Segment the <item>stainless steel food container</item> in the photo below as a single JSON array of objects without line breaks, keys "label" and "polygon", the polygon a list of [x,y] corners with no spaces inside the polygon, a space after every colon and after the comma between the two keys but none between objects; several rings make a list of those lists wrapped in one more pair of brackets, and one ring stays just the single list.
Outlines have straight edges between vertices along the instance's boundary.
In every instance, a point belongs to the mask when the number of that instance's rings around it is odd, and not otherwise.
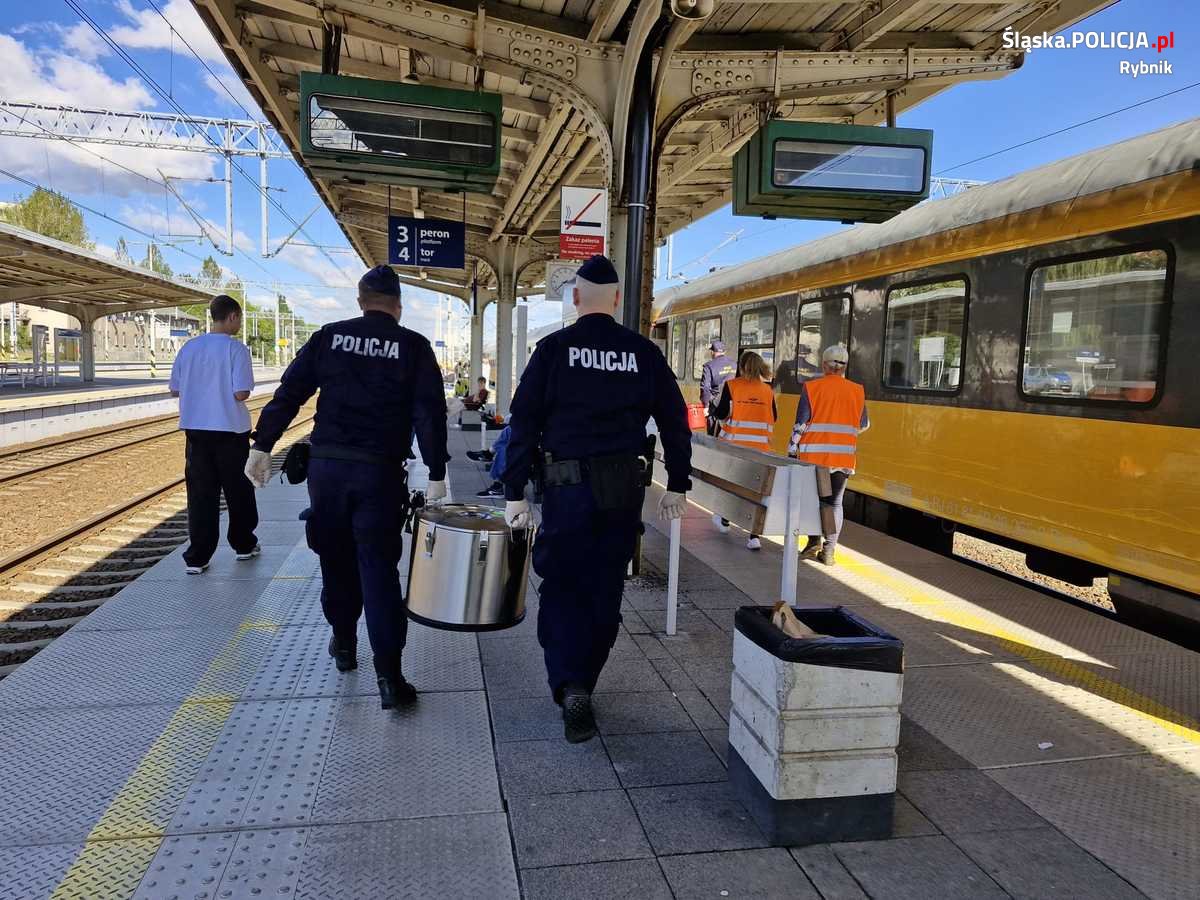
[{"label": "stainless steel food container", "polygon": [[423,510],[414,530],[408,591],[408,616],[415,621],[440,629],[467,631],[499,630],[520,624],[525,614],[525,598],[532,533],[530,529],[511,530],[505,523],[502,510],[490,507],[453,504]]}]

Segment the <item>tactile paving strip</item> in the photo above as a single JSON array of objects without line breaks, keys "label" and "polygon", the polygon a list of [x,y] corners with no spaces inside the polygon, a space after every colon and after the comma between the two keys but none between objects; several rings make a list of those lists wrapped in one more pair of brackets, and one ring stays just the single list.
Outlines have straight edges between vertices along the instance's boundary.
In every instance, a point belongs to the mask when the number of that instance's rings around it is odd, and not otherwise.
[{"label": "tactile paving strip", "polygon": [[[0,784],[4,785],[5,800],[0,805],[0,844],[44,843],[83,840],[90,832],[176,711],[171,706],[145,706],[110,709],[89,709],[6,712],[0,716]],[[191,778],[189,773],[174,797],[167,796],[155,809],[144,809],[149,822],[165,826]],[[190,765],[197,770],[209,749],[179,746],[177,764],[181,770]],[[133,833],[146,834],[145,826]]]},{"label": "tactile paving strip", "polygon": [[1176,656],[1161,659],[1153,657],[1123,657],[1117,668],[1051,658],[1021,663],[1005,663],[910,670],[906,675],[904,713],[974,764],[982,767],[1197,746],[1197,724],[1189,715],[1197,703],[1199,661]]},{"label": "tactile paving strip", "polygon": [[[358,630],[358,669],[349,673],[338,672],[327,652],[330,631],[325,623],[289,626],[276,631],[262,665],[248,685],[243,695],[247,699],[302,697],[373,696],[377,691],[365,619],[360,619]],[[483,690],[476,636],[470,633],[441,631],[410,623],[403,664],[405,676],[422,692]]]},{"label": "tactile paving strip", "polygon": [[999,770],[988,775],[1143,892],[1159,900],[1190,900],[1196,896],[1196,874],[1200,869],[1200,799],[1195,788],[1200,774],[1200,751],[1185,753],[1093,760]]},{"label": "tactile paving strip", "polygon": [[[274,628],[238,628],[231,639],[230,628],[206,628],[134,631],[71,631],[36,657],[36,665],[24,666],[3,681],[3,705],[9,709],[168,703],[180,703],[194,692],[202,675],[206,675],[205,693],[210,696],[238,698],[263,659]],[[220,666],[209,669],[217,654],[224,654]]]},{"label": "tactile paving strip", "polygon": [[[159,843],[157,839],[104,841],[85,856],[80,854],[84,847],[79,844],[58,844],[0,849],[0,900],[29,900],[53,895],[56,900],[127,900],[134,892],[146,866],[154,855]],[[70,871],[70,883],[59,888],[60,883]],[[160,894],[154,900],[166,900],[167,895]]]},{"label": "tactile paving strip", "polygon": [[231,630],[248,615],[255,606],[259,596],[272,582],[266,578],[247,581],[234,581],[210,578],[170,583],[134,581],[77,625],[74,631],[102,631],[161,629],[179,629],[224,627]]},{"label": "tactile paving strip", "polygon": [[[339,900],[343,898],[384,897],[399,900],[434,898],[441,900],[475,900],[482,897],[498,900],[514,900],[519,896],[506,819],[503,814],[455,816],[370,824],[360,824],[309,829],[306,850],[296,891],[297,900]],[[363,866],[364,858],[373,862]]]},{"label": "tactile paving strip", "polygon": [[344,702],[337,709],[333,734],[319,788],[314,817],[319,822],[346,822],[494,811],[501,809],[489,721],[483,692],[423,694],[414,707],[384,715],[374,699]]}]

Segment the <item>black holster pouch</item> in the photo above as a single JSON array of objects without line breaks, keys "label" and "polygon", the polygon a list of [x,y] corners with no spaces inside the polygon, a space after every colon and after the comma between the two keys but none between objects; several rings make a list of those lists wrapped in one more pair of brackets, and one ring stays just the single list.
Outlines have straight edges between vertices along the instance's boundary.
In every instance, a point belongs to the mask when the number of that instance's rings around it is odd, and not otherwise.
[{"label": "black holster pouch", "polygon": [[287,452],[281,468],[281,477],[286,478],[290,484],[298,484],[304,482],[307,478],[311,454],[311,444],[307,441],[301,441],[292,445]]},{"label": "black holster pouch", "polygon": [[644,464],[640,457],[625,455],[615,456],[594,457],[587,459],[588,479],[594,500],[599,510],[621,510],[640,507],[644,499]]}]

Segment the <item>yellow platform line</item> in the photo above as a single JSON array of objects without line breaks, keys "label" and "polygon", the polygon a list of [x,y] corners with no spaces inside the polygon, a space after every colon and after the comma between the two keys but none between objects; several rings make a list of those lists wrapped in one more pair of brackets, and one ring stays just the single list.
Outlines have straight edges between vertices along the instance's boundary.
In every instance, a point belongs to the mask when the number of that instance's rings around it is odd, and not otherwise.
[{"label": "yellow platform line", "polygon": [[839,546],[837,551],[841,567],[882,587],[899,593],[915,605],[925,608],[947,624],[996,638],[1010,651],[1031,665],[1055,677],[1126,709],[1167,732],[1193,744],[1200,745],[1200,722],[1160,702],[1094,672],[1075,661],[1056,655],[1047,656],[1047,651],[1024,643],[1017,634],[982,617],[954,607],[951,603],[924,590],[914,583],[864,563],[866,556]]},{"label": "yellow platform line", "polygon": [[[196,771],[216,743],[237,700],[228,690],[229,673],[248,668],[256,660],[254,635],[274,632],[282,623],[250,617],[239,624],[233,636],[212,661],[189,696],[185,698],[91,830],[81,850],[51,896],[53,900],[89,900],[126,894],[113,894],[113,889],[128,887],[130,894],[145,874],[166,832],[159,812],[163,802],[182,782],[189,787]],[[122,886],[114,885],[111,869],[111,841],[120,838],[151,838],[122,859]]]}]

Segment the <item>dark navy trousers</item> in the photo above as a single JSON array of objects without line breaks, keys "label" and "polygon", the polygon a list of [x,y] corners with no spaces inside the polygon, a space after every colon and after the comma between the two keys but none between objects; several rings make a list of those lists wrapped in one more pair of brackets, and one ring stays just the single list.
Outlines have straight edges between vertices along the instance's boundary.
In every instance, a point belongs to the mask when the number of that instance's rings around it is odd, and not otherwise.
[{"label": "dark navy trousers", "polygon": [[576,683],[593,690],[619,632],[624,576],[634,552],[641,525],[641,508],[598,510],[589,485],[585,484],[545,488],[540,527],[533,548],[533,567],[541,577],[538,635],[544,654],[549,684],[557,701],[565,684]]},{"label": "dark navy trousers", "polygon": [[308,475],[310,510],[306,525],[307,544],[319,555],[323,580],[321,602],[325,617],[339,639],[353,640],[359,616],[365,611],[369,637],[378,674],[394,675],[399,666],[407,632],[406,606],[397,569],[403,551],[402,530],[407,491],[404,470],[394,466],[330,459],[312,458]]}]

